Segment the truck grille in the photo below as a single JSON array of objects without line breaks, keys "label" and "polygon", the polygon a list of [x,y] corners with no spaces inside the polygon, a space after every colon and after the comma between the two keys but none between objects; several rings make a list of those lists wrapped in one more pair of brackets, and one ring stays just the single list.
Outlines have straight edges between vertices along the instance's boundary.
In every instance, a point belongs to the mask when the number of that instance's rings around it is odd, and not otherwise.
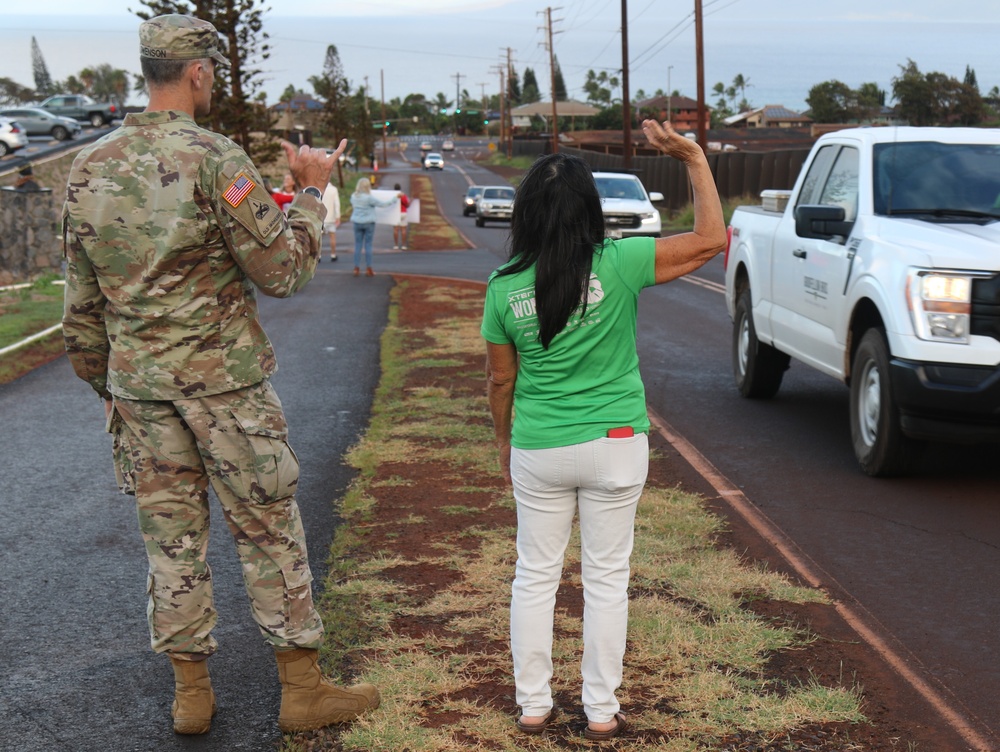
[{"label": "truck grille", "polygon": [[973,335],[988,336],[1000,341],[1000,275],[985,279],[973,279],[972,290],[970,330]]},{"label": "truck grille", "polygon": [[640,227],[641,223],[640,217],[635,214],[605,214],[605,226],[611,228],[619,228],[632,229]]}]

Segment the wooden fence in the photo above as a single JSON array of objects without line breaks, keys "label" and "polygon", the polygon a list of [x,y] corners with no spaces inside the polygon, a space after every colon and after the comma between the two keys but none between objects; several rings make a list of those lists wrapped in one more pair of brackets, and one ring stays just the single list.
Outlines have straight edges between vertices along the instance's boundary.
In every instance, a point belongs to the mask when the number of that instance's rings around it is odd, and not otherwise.
[{"label": "wooden fence", "polygon": [[[721,198],[751,196],[759,200],[761,191],[771,189],[791,189],[810,150],[806,148],[776,150],[764,152],[714,152],[707,155]],[[660,192],[665,196],[664,207],[672,211],[681,209],[690,202],[689,188],[684,167],[679,161],[661,156],[632,156],[630,171],[639,177],[648,192]],[[623,171],[624,156],[561,146],[560,151],[581,157],[596,171]],[[549,151],[550,142],[537,140],[514,140],[514,155],[535,156]]]}]

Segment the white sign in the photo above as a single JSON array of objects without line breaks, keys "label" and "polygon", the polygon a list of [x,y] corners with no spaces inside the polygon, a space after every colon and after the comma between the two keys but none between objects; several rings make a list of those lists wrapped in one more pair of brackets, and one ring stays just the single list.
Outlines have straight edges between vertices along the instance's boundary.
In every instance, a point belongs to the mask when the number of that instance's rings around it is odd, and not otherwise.
[{"label": "white sign", "polygon": [[420,199],[411,199],[408,208],[406,215],[408,224],[415,224],[420,222]]},{"label": "white sign", "polygon": [[376,207],[375,212],[375,223],[379,224],[398,225],[400,221],[401,208],[398,198],[398,191],[392,190],[376,189],[372,189],[371,192],[372,197],[379,201],[384,201],[395,198],[397,199],[392,205],[385,207]]}]

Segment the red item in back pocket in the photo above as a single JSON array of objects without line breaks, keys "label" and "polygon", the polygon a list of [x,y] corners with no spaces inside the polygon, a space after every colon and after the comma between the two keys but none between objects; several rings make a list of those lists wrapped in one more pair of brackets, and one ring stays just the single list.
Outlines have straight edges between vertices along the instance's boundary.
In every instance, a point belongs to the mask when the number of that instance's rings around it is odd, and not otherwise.
[{"label": "red item in back pocket", "polygon": [[629,426],[614,428],[607,430],[607,438],[626,438],[634,436],[634,432],[633,428]]}]

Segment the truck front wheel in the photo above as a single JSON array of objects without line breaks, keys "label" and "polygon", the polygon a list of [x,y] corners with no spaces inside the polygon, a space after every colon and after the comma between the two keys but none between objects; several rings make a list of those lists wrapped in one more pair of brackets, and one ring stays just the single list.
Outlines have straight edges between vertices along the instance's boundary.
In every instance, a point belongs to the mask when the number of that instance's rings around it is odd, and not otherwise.
[{"label": "truck front wheel", "polygon": [[901,430],[899,410],[892,392],[889,371],[889,351],[884,332],[878,328],[868,330],[861,339],[851,368],[850,423],[854,452],[862,470],[869,476],[882,477],[904,474],[911,469],[922,444],[904,435]]},{"label": "truck front wheel", "polygon": [[753,322],[751,294],[749,288],[744,288],[739,295],[735,311],[732,347],[732,357],[734,380],[741,395],[750,398],[771,398],[778,392],[784,373],[788,368],[790,360],[788,355],[758,340]]}]

